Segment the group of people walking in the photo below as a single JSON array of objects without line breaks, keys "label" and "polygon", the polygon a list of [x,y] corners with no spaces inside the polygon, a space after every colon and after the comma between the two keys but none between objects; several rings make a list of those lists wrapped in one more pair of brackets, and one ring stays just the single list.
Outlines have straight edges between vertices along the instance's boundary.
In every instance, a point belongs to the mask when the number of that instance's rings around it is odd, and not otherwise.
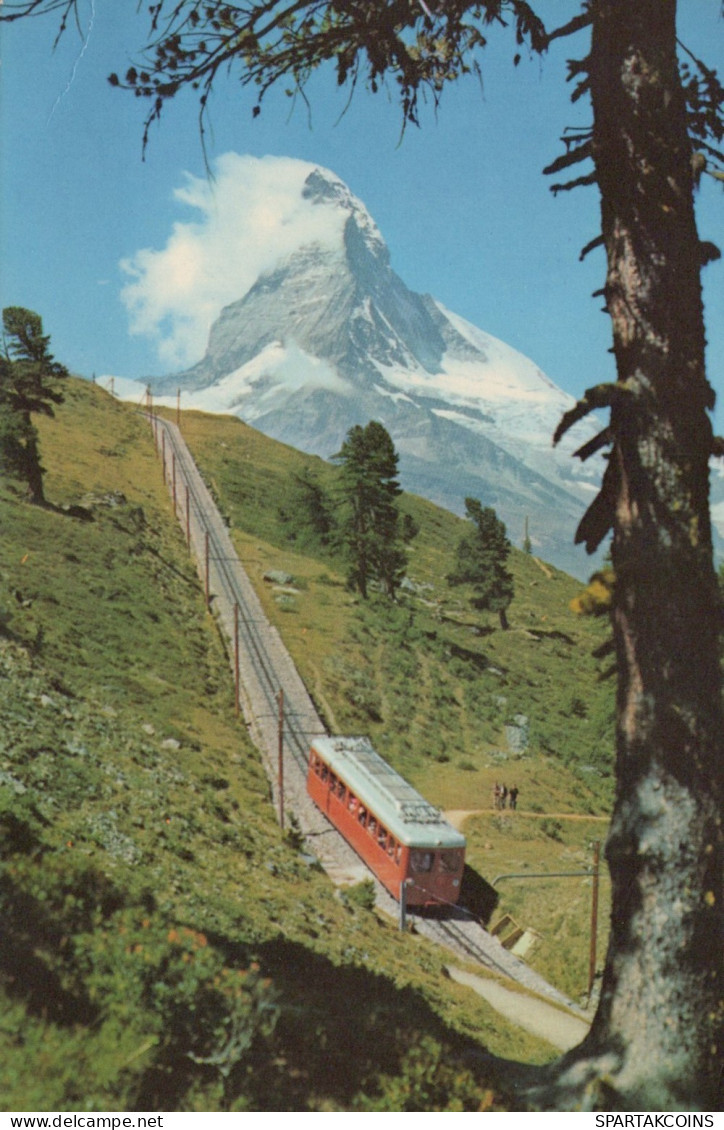
[{"label": "group of people walking", "polygon": [[517,786],[513,786],[509,791],[505,784],[500,784],[496,782],[493,791],[493,804],[495,809],[502,810],[507,807],[514,811],[517,807],[517,801],[519,793]]}]

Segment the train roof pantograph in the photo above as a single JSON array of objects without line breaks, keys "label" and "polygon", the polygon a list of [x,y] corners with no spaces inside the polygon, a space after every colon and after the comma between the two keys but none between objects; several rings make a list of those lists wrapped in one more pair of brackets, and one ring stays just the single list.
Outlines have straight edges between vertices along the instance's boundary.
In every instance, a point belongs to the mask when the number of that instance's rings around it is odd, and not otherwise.
[{"label": "train roof pantograph", "polygon": [[398,773],[379,755],[367,737],[326,737],[315,739],[311,747],[344,782],[402,844],[430,848],[465,848],[465,837],[447,821],[440,810],[428,802]]}]

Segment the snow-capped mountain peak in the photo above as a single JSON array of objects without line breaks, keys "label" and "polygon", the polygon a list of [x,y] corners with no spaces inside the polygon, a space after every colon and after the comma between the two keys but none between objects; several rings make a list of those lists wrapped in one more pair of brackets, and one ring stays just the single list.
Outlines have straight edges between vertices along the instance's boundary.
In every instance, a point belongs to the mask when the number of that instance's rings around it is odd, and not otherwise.
[{"label": "snow-capped mountain peak", "polygon": [[234,412],[264,432],[307,451],[327,457],[338,451],[349,427],[375,418],[389,430],[399,453],[402,485],[462,513],[466,495],[496,507],[514,542],[521,540],[527,518],[532,542],[540,555],[582,576],[590,571],[590,561],[572,546],[576,525],[597,483],[601,468],[571,460],[571,451],[590,437],[592,424],[578,424],[578,435],[553,450],[552,433],[572,401],[530,359],[459,317],[430,296],[412,292],[391,268],[388,247],[365,206],[336,175],[320,167],[307,167],[300,198],[315,209],[315,229],[325,236],[302,242],[261,272],[244,294],[221,310],[211,329],[205,355],[193,368],[153,384],[155,396],[184,390],[183,404],[207,410]]},{"label": "snow-capped mountain peak", "polygon": [[353,221],[363,238],[371,254],[383,260],[386,266],[389,261],[389,252],[380,231],[363,203],[353,195],[345,183],[333,173],[320,167],[316,167],[305,180],[302,192],[302,198],[316,205],[333,206],[348,214],[349,219]]}]

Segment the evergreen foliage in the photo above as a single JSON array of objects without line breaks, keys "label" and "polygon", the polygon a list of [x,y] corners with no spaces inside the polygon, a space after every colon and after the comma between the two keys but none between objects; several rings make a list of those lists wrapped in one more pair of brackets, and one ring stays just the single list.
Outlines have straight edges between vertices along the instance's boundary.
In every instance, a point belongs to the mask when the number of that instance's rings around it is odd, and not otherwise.
[{"label": "evergreen foliage", "polygon": [[[49,465],[47,488],[60,508],[29,508],[0,481],[0,729],[4,741],[0,779],[0,909],[3,925],[0,935],[0,1090],[7,1110],[315,1110],[478,1110],[492,1087],[486,1069],[467,1066],[484,1046],[497,1055],[549,1060],[552,1048],[505,1023],[485,1002],[440,975],[444,956],[418,935],[401,936],[393,924],[335,897],[330,881],[278,830],[262,765],[234,713],[228,660],[211,619],[170,504],[146,420],[96,386],[70,378],[56,419],[37,422]],[[81,501],[92,509],[94,522],[75,520],[60,509]],[[216,417],[202,423],[249,432],[238,422]],[[290,450],[265,441],[275,460],[290,458]],[[366,616],[384,603],[371,601],[353,608]],[[96,500],[80,493],[79,467]]]},{"label": "evergreen foliage", "polygon": [[532,542],[529,533],[529,520],[526,515],[525,523],[524,538],[522,547],[524,552],[528,554],[532,554]]},{"label": "evergreen foliage", "polygon": [[[378,582],[385,594],[392,599],[403,576],[406,564],[406,555],[401,542],[402,537],[398,501],[401,490],[397,479],[398,457],[391,439],[385,428],[376,420],[363,427],[357,424],[350,429],[339,453],[332,458],[341,464],[339,535],[349,561],[348,582],[366,600],[372,580]],[[410,533],[409,523],[405,532]]]},{"label": "evergreen foliage", "polygon": [[474,531],[462,537],[458,545],[455,570],[447,576],[450,585],[472,584],[475,594],[470,603],[477,609],[497,612],[503,629],[509,628],[506,611],[514,596],[513,576],[505,567],[511,548],[504,524],[497,516],[493,508],[483,508],[479,500],[468,497],[465,501],[467,518],[474,524]]},{"label": "evergreen foliage", "polygon": [[[593,387],[563,419],[554,440],[594,409],[610,410],[610,424],[576,452],[581,459],[611,447],[602,485],[579,527],[575,540],[593,552],[612,530],[612,561],[616,576],[611,615],[618,663],[617,796],[606,853],[613,880],[612,932],[598,1010],[587,1039],[526,1092],[529,1103],[560,1109],[712,1109],[720,1096],[723,1031],[724,832],[722,828],[724,727],[720,657],[720,599],[713,564],[709,495],[709,459],[724,448],[712,431],[713,392],[706,377],[700,269],[718,250],[698,239],[693,195],[705,172],[719,180],[724,162],[724,90],[714,71],[692,55],[676,36],[677,0],[584,0],[566,24],[548,31],[528,0],[461,0],[433,7],[422,1],[263,0],[238,6],[219,0],[160,0],[149,8],[151,28],[141,65],[110,81],[150,100],[146,132],[168,101],[187,86],[199,92],[202,124],[208,96],[219,73],[231,72],[256,92],[254,114],[267,90],[282,80],[294,97],[323,63],[334,62],[339,84],[365,84],[373,93],[394,82],[404,125],[417,122],[420,95],[437,105],[446,84],[479,70],[489,24],[514,24],[516,64],[523,48],[542,54],[553,39],[584,33],[587,42],[569,66],[573,100],[590,99],[592,125],[565,132],[564,153],[545,170],[566,177],[553,191],[596,184],[601,196],[601,230],[581,252],[606,247],[606,278],[600,293],[611,318],[617,381]],[[60,13],[62,31],[78,0],[8,0],[0,21],[46,12]]]},{"label": "evergreen foliage", "polygon": [[53,417],[53,405],[62,403],[63,395],[57,383],[67,376],[66,368],[55,361],[49,349],[50,337],[43,334],[41,316],[24,308],[12,306],[3,310],[4,354],[0,356],[0,470],[27,483],[31,501],[38,504],[44,504],[43,469],[40,460],[38,433],[31,416],[38,413]]},{"label": "evergreen foliage", "polygon": [[312,468],[305,466],[301,471],[292,474],[288,499],[279,508],[279,517],[287,527],[289,540],[305,544],[309,542],[322,547],[330,546],[336,527],[333,501]]}]

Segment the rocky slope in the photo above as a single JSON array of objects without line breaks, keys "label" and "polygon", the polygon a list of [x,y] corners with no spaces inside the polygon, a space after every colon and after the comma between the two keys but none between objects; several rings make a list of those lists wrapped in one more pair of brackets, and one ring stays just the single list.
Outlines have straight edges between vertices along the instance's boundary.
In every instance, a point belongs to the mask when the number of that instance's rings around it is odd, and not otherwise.
[{"label": "rocky slope", "polygon": [[309,208],[327,212],[329,239],[302,246],[259,277],[245,295],[223,309],[211,329],[205,357],[191,369],[151,383],[156,397],[171,399],[182,388],[184,406],[235,413],[265,433],[325,458],[335,454],[350,426],[376,418],[388,428],[399,453],[403,485],[461,514],[465,496],[472,495],[497,508],[514,542],[521,542],[527,517],[535,552],[578,575],[587,575],[591,562],[572,546],[576,525],[595,490],[601,467],[571,459],[572,451],[592,435],[590,424],[579,425],[579,434],[555,451],[550,439],[562,413],[574,403],[527,358],[444,308],[432,296],[413,293],[391,268],[388,248],[366,208],[333,173],[310,166],[301,193]]}]

